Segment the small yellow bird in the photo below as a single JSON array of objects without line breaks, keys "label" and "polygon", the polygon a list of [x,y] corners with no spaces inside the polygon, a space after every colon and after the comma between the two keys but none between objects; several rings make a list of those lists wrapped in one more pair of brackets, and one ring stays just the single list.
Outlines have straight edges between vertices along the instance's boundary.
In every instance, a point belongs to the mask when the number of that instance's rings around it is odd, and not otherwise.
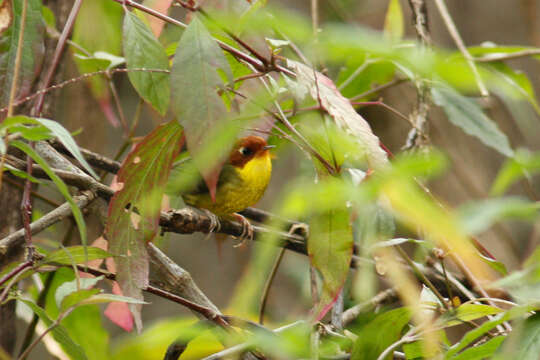
[{"label": "small yellow bird", "polygon": [[191,160],[184,160],[173,167],[167,187],[166,193],[172,195],[181,195],[185,203],[191,206],[207,210],[214,214],[221,216],[234,216],[241,222],[245,230],[243,236],[252,237],[252,229],[247,220],[237,213],[258,202],[263,195],[271,178],[272,167],[270,149],[274,147],[268,144],[263,138],[256,136],[248,136],[238,140],[233,148],[228,160],[223,167],[218,180],[216,192],[215,201],[212,201],[208,188]]}]

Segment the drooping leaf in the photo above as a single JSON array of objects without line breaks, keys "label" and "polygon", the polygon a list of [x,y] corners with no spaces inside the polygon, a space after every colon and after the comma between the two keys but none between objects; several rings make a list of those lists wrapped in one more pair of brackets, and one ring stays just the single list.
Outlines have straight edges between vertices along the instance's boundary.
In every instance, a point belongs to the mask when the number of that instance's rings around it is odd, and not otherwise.
[{"label": "drooping leaf", "polygon": [[[86,360],[87,357],[83,348],[78,344],[74,342],[69,333],[64,326],[60,324],[54,327],[51,331],[55,340],[59,342],[62,346],[65,351],[74,359],[79,360]],[[38,315],[41,320],[49,328],[53,323],[53,321],[45,311],[44,309],[40,307],[32,301],[21,298],[17,299],[22,302],[31,308],[34,313]]]},{"label": "drooping leaf", "polygon": [[474,101],[463,96],[456,91],[446,86],[434,86],[431,91],[433,100],[438,106],[442,107],[450,122],[459,127],[468,134],[476,137],[486,145],[509,157],[514,156],[514,151],[511,147],[506,135],[500,131],[496,124],[490,119]]},{"label": "drooping leaf", "polygon": [[[142,289],[148,285],[148,275],[149,267],[146,249],[146,243],[152,240],[158,231],[159,218],[161,201],[172,162],[180,150],[181,146],[182,129],[175,120],[158,127],[143,139],[128,156],[117,175],[117,181],[122,187],[121,191],[116,192],[109,205],[109,215],[106,230],[106,237],[109,241],[109,249],[116,257],[117,280],[122,290],[123,295],[137,299],[142,300]],[[135,317],[137,325],[140,329],[140,306],[132,305],[130,307]]]},{"label": "drooping leaf", "polygon": [[[128,69],[140,68],[168,70],[168,59],[164,48],[154,36],[149,28],[133,13],[128,11],[125,15],[123,28],[124,34],[123,45]],[[137,71],[128,73],[129,78],[134,87],[142,98],[149,103],[163,116],[166,112],[168,107],[170,95],[168,74],[162,73]]]},{"label": "drooping leaf", "polygon": [[384,26],[384,33],[392,39],[400,39],[403,35],[404,29],[404,25],[403,12],[399,0],[390,0],[386,14]]},{"label": "drooping leaf", "polygon": [[[358,338],[354,343],[351,355],[351,360],[368,360],[377,359],[380,354],[389,346],[399,339],[404,328],[411,318],[411,311],[407,308],[403,307],[382,313],[362,328],[358,334]],[[391,355],[387,359],[391,359]]]},{"label": "drooping leaf", "polygon": [[304,87],[314,100],[320,101],[322,106],[334,120],[340,129],[353,136],[358,142],[370,168],[377,169],[386,165],[388,161],[386,154],[380,147],[378,137],[374,135],[369,125],[354,109],[346,98],[341,95],[332,81],[327,77],[309,67],[298,62],[288,60],[287,65],[297,74],[297,81],[300,86]]},{"label": "drooping leaf", "polygon": [[227,118],[225,106],[217,91],[225,86],[218,72],[219,69],[225,73],[230,82],[232,77],[229,65],[222,51],[218,46],[200,20],[195,17],[183,34],[179,42],[172,66],[171,75],[172,108],[179,122],[185,130],[187,146],[206,182],[210,191],[211,196],[215,197],[215,191],[220,170],[219,164],[223,161],[228,151],[221,152],[211,167],[201,160],[199,154],[209,143],[209,131],[222,126]]},{"label": "drooping leaf", "polygon": [[58,139],[73,156],[96,180],[98,176],[87,162],[81,153],[79,148],[69,132],[62,126],[58,122],[51,120],[40,118],[34,118],[37,122],[49,129],[53,135],[57,137]]},{"label": "drooping leaf", "polygon": [[[27,0],[27,6],[22,48],[20,60],[19,75],[17,90],[17,95],[26,93],[29,89],[36,74],[36,69],[41,66],[44,50],[43,41],[44,29],[42,15],[42,5],[40,0]],[[24,0],[14,0],[12,1],[4,1],[4,4],[11,3],[11,13],[12,17],[10,27],[0,36],[0,107],[8,106],[9,96],[14,74],[17,50],[22,18],[22,11]],[[4,9],[7,5],[1,7]]]},{"label": "drooping leaf", "polygon": [[86,225],[81,210],[74,201],[66,185],[52,170],[44,159],[27,144],[17,140],[10,143],[13,146],[24,152],[29,156],[39,165],[40,165],[54,183],[59,191],[64,197],[70,206],[81,237],[81,242],[85,247],[87,243]]},{"label": "drooping leaf", "polygon": [[86,247],[86,249],[82,246],[70,246],[72,247],[61,248],[56,250],[45,256],[45,258],[41,260],[41,263],[46,264],[61,264],[65,265],[76,264],[83,264],[87,260],[89,261],[99,259],[104,259],[112,256],[112,254],[106,251],[99,248],[90,246]]},{"label": "drooping leaf", "polygon": [[322,277],[322,290],[319,301],[312,313],[318,322],[328,311],[342,289],[348,274],[353,248],[353,241],[352,230],[349,221],[349,212],[345,209],[337,209],[314,215],[310,221],[310,237],[308,243],[308,252],[312,265],[318,270]]}]

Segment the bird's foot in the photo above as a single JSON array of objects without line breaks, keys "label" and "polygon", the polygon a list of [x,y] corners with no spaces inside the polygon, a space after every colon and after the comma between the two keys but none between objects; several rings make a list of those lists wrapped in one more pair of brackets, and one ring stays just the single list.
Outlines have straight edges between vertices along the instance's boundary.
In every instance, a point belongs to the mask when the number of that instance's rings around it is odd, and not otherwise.
[{"label": "bird's foot", "polygon": [[206,237],[207,240],[212,234],[212,233],[219,232],[221,228],[221,225],[218,217],[207,209],[201,209],[210,220],[210,224],[209,231]]},{"label": "bird's foot", "polygon": [[247,241],[252,241],[254,236],[254,231],[253,227],[247,219],[243,216],[239,214],[235,213],[233,215],[236,220],[242,225],[242,232],[239,237],[240,241],[238,244],[234,245],[235,248],[245,246]]}]

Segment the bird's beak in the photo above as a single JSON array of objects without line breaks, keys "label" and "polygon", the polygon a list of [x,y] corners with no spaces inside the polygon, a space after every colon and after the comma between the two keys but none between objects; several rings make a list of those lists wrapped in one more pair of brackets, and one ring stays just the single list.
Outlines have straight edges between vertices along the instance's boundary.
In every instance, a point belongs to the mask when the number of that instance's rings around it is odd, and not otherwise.
[{"label": "bird's beak", "polygon": [[274,145],[267,145],[263,147],[264,150],[268,150],[277,147]]}]

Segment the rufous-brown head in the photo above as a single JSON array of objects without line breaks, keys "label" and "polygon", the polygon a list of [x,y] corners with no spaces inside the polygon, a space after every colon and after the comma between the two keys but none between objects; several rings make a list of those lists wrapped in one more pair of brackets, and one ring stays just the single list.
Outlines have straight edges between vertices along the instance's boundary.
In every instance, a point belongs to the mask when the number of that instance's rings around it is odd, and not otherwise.
[{"label": "rufous-brown head", "polygon": [[230,156],[229,161],[230,164],[237,167],[242,168],[251,160],[256,157],[269,155],[268,153],[269,149],[275,147],[272,145],[268,145],[265,139],[258,136],[248,136],[238,140],[233,149]]}]

